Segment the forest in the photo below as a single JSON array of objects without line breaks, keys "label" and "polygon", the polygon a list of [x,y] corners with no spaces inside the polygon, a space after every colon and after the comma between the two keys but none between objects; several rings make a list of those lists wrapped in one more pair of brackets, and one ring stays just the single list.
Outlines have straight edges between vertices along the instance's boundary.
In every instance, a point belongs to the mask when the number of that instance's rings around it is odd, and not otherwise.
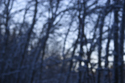
[{"label": "forest", "polygon": [[124,63],[125,59],[124,55],[125,53],[124,45],[125,33],[124,34],[125,28],[125,0],[0,0],[0,83],[125,83],[125,76],[124,78],[125,71],[125,67]]}]

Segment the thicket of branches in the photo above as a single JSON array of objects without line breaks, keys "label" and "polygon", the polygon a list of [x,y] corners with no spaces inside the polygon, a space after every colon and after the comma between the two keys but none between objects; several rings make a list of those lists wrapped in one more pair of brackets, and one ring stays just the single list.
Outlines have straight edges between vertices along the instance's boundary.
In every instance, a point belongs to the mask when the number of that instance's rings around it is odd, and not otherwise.
[{"label": "thicket of branches", "polygon": [[124,39],[125,17],[125,0],[0,0],[0,83],[124,83],[124,61],[123,57],[124,53]]}]

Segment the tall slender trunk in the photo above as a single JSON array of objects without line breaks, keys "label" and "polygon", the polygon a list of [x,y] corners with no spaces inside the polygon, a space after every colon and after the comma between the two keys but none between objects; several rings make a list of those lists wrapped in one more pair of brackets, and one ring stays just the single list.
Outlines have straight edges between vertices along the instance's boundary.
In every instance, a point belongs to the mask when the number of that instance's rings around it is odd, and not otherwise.
[{"label": "tall slender trunk", "polygon": [[[79,0],[78,2],[79,10],[79,17],[78,15],[79,23],[79,27],[80,41],[80,47],[79,58],[82,58],[83,56],[83,39],[84,33],[85,19],[85,15],[86,17],[85,12],[87,12],[85,10],[87,9],[84,8],[86,3],[86,2],[87,1],[83,0],[83,2],[82,4]],[[82,68],[81,70],[82,66],[82,62],[83,61],[79,60],[79,74],[78,83],[82,83],[83,82],[82,75]],[[83,11],[84,13],[82,13],[82,8],[83,9],[85,9]],[[82,16],[82,17],[81,18],[81,16]]]},{"label": "tall slender trunk", "polygon": [[[113,83],[118,83],[118,10],[117,6],[114,10],[114,22],[113,27],[114,31],[113,29],[114,33],[113,31],[114,39],[114,57],[113,70]],[[115,0],[114,2],[115,4],[113,5],[117,5],[118,4],[118,0]]]},{"label": "tall slender trunk", "polygon": [[112,34],[112,28],[111,28],[108,33],[108,38],[106,46],[106,50],[105,48],[106,52],[105,59],[105,63],[104,68],[105,66],[104,73],[104,80],[103,78],[104,81],[102,82],[107,83],[108,82],[109,76],[109,71],[108,67],[109,61],[108,62],[109,52],[109,46],[111,39],[111,35],[109,34]]},{"label": "tall slender trunk", "polygon": [[99,33],[98,46],[98,65],[97,72],[96,83],[100,83],[100,79],[101,73],[100,74],[101,66],[101,57],[102,43],[102,37],[103,29],[104,21],[106,13],[105,8],[104,11],[102,9],[100,16],[101,14],[99,22]]},{"label": "tall slender trunk", "polygon": [[124,74],[123,73],[124,69],[123,71],[124,66],[123,61],[123,55],[124,49],[123,51],[124,47],[123,49],[124,43],[124,35],[125,21],[125,0],[122,2],[124,2],[123,5],[122,20],[120,28],[120,34],[119,38],[120,36],[119,43],[119,59],[118,64],[119,62],[118,67],[118,73],[119,79],[119,83],[124,83],[124,77],[123,79],[124,75],[123,77]]},{"label": "tall slender trunk", "polygon": [[[104,73],[103,77],[104,75],[103,83],[107,83],[108,82],[107,78],[108,78],[109,71],[108,67],[109,61],[108,62],[109,50],[109,46],[111,38],[112,31],[112,27],[111,30],[109,26],[108,27],[108,31],[109,29],[107,41],[106,47],[105,51],[106,49],[105,62],[104,68],[105,66],[104,70],[103,74]],[[105,9],[104,10],[105,13],[107,9],[107,6],[111,5],[110,4],[110,0],[107,0]],[[108,12],[107,11],[107,13],[108,13]]]},{"label": "tall slender trunk", "polygon": [[[8,45],[10,33],[9,29],[10,31],[9,23],[10,19],[10,15],[11,7],[10,9],[12,2],[13,4],[13,1],[7,0],[5,3],[4,1],[5,9],[4,9],[6,17],[5,18],[5,32],[4,41],[3,46],[4,44],[3,48],[2,55],[1,57],[5,57],[6,55],[9,56],[11,56],[7,54],[8,52],[8,47],[9,43]],[[2,72],[8,71],[9,72],[10,71],[9,67],[7,67],[5,66],[3,71]],[[5,79],[3,79],[2,78],[1,83],[5,82]]]}]

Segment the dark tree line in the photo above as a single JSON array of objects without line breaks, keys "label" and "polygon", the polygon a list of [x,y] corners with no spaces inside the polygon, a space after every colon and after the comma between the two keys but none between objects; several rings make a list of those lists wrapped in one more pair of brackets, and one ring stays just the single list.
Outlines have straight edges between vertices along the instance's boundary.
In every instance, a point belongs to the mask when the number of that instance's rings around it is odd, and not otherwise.
[{"label": "dark tree line", "polygon": [[0,83],[125,83],[124,72],[125,65],[124,64],[124,47],[125,47],[124,43],[125,13],[125,0],[0,0]]}]

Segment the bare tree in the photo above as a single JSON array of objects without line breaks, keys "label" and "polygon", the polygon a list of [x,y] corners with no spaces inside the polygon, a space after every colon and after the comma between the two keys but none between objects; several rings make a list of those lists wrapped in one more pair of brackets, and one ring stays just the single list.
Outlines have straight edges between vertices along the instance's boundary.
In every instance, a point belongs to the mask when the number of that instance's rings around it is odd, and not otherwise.
[{"label": "bare tree", "polygon": [[[113,29],[114,43],[114,54],[113,52],[114,56],[114,60],[113,67],[114,67],[113,70],[114,68],[113,72],[114,76],[113,74],[113,83],[118,83],[118,31],[119,29],[118,22],[119,24],[118,19],[118,13],[119,9],[116,7],[115,6],[114,13],[114,22],[113,27],[114,31]],[[119,1],[117,0],[115,0],[114,3],[116,5],[117,5]]]}]

